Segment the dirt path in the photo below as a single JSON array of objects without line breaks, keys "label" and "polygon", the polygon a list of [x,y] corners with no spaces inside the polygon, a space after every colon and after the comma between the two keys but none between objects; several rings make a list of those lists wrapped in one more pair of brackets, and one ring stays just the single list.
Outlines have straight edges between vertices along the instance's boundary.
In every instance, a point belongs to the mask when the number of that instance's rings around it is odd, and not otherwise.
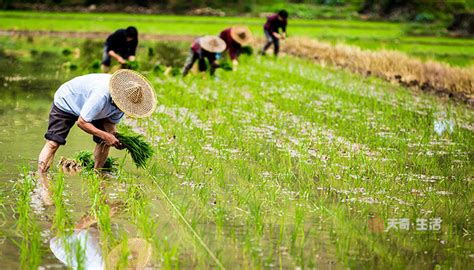
[{"label": "dirt path", "polygon": [[[59,37],[78,38],[97,39],[101,39],[105,40],[110,33],[111,32],[88,32],[66,31],[50,31],[36,30],[32,31],[28,30],[0,30],[0,35],[3,36],[54,36]],[[151,34],[140,34],[140,38],[142,39],[160,41],[188,42],[192,42],[197,36],[185,35],[173,35]]]}]

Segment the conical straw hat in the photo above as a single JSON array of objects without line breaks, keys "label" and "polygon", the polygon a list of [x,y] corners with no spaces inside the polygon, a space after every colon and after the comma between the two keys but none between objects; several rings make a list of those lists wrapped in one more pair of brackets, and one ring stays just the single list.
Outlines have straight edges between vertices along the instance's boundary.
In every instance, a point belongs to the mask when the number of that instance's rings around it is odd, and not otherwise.
[{"label": "conical straw hat", "polygon": [[110,80],[109,87],[110,93],[113,101],[122,112],[131,117],[138,118],[150,116],[154,111],[156,106],[155,93],[151,84],[146,78],[137,72],[126,69],[121,69],[115,72],[114,72]]},{"label": "conical straw hat", "polygon": [[220,38],[216,36],[208,36],[210,35],[202,37],[199,39],[199,45],[204,49],[207,51],[215,53],[219,53],[224,51],[226,47],[226,43]]},{"label": "conical straw hat", "polygon": [[[150,260],[152,253],[152,248],[150,244],[146,240],[138,238],[131,238],[133,239],[128,239],[127,243],[129,255],[128,259],[128,263],[126,269],[143,269],[147,265]],[[113,249],[112,249],[107,258],[106,269],[117,269],[118,263],[119,263],[122,249],[122,244],[120,244]]]},{"label": "conical straw hat", "polygon": [[252,34],[248,27],[244,26],[237,25],[232,27],[230,32],[232,39],[236,41],[238,43],[244,46],[245,45],[249,44],[252,40]]}]

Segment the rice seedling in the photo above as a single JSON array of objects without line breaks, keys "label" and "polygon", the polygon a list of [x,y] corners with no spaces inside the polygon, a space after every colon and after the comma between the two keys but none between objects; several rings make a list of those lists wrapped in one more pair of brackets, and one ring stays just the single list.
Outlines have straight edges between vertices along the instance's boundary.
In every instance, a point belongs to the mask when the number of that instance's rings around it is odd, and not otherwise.
[{"label": "rice seedling", "polygon": [[53,220],[52,229],[57,236],[61,237],[68,233],[72,230],[73,226],[72,218],[66,204],[65,190],[64,175],[60,170],[55,176],[53,180],[53,186],[52,184],[53,194],[53,200],[55,207],[55,214]]},{"label": "rice seedling", "polygon": [[23,166],[21,169],[22,174],[22,178],[17,187],[19,193],[16,210],[18,214],[18,220],[17,227],[22,237],[21,243],[19,244],[20,252],[20,264],[22,269],[27,269],[38,268],[41,263],[43,254],[41,237],[39,225],[37,224],[37,220],[32,213],[31,202],[31,193],[33,192],[36,183],[27,166]]},{"label": "rice seedling", "polygon": [[130,155],[137,168],[145,168],[147,165],[149,160],[153,155],[153,149],[150,145],[146,140],[144,136],[139,134],[134,133],[131,129],[127,127],[121,126],[118,133],[115,135],[120,142],[125,148]]},{"label": "rice seedling", "polygon": [[124,68],[134,70],[138,70],[139,66],[139,65],[138,61],[133,61],[127,60],[125,64],[121,66],[123,67],[121,68]]},{"label": "rice seedling", "polygon": [[[130,165],[121,160],[118,172],[109,179],[102,179],[92,173],[81,174],[88,196],[70,196],[77,181],[54,180],[57,196],[80,203],[87,197],[91,214],[98,222],[104,254],[110,253],[119,244],[120,265],[125,265],[128,252],[123,243],[135,237],[143,238],[153,246],[153,260],[147,267],[159,268],[319,268],[459,268],[470,264],[469,249],[470,245],[469,227],[472,187],[468,184],[472,174],[470,151],[472,143],[472,111],[460,104],[440,100],[431,95],[414,93],[407,89],[373,77],[365,77],[329,66],[316,65],[313,61],[286,56],[279,58],[241,56],[239,70],[231,73],[218,70],[216,79],[202,80],[191,77],[186,80],[165,76],[154,76],[160,106],[150,118],[129,122],[134,129],[147,138],[154,153],[145,170],[130,170]],[[51,103],[37,105],[39,113],[26,113],[35,108],[29,102],[8,100],[4,102],[16,110],[5,110],[4,117],[17,125],[26,114],[28,126],[43,122],[37,115],[46,114]],[[114,216],[112,200],[124,200],[126,208],[122,215]],[[408,229],[390,227],[392,220],[409,219]],[[67,229],[68,216],[56,223]],[[424,218],[429,230],[418,230]],[[432,219],[442,218],[439,231]],[[71,144],[83,146],[83,141],[72,139]],[[48,266],[46,250],[42,260]],[[3,143],[6,152],[11,143]]]},{"label": "rice seedling", "polygon": [[[92,170],[94,167],[94,163],[95,163],[94,159],[93,154],[91,151],[83,150],[76,153],[74,158],[81,167],[86,170]],[[117,171],[118,166],[117,159],[109,156],[107,158],[102,170],[106,171],[113,172]]]}]

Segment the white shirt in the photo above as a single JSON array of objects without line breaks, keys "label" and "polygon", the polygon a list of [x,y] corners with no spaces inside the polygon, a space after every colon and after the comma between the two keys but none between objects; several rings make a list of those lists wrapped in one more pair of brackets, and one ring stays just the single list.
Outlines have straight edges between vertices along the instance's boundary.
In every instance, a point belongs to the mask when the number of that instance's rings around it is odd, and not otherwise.
[{"label": "white shirt", "polygon": [[63,84],[56,92],[54,98],[54,104],[63,111],[77,116],[81,116],[86,122],[91,122],[95,120],[107,118],[114,123],[118,123],[124,114],[123,112],[118,109],[112,101],[109,90],[110,74],[96,73],[98,74],[90,74],[77,77]]}]

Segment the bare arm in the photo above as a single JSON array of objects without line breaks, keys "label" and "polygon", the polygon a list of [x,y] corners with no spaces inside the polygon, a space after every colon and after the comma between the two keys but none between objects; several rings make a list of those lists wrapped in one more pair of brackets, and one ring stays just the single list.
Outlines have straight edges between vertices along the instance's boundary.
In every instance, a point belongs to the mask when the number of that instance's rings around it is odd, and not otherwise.
[{"label": "bare arm", "polygon": [[[92,124],[88,122],[86,122],[80,115],[79,118],[77,122],[78,127],[82,129],[84,131],[90,134],[98,137],[104,140],[105,143],[110,146],[119,146],[120,144],[119,140],[111,133],[101,130],[97,128]],[[108,123],[106,124],[113,125],[112,129],[110,129],[111,127],[109,126],[104,128],[112,132],[115,130],[115,125],[112,123]]]},{"label": "bare arm", "polygon": [[239,60],[236,59],[232,60],[232,67],[233,71],[236,71],[238,66],[238,61]]},{"label": "bare arm", "polygon": [[275,32],[271,33],[274,34],[272,35],[278,39],[281,39],[281,35],[279,33]]},{"label": "bare arm", "polygon": [[112,50],[111,49],[108,53],[111,57],[115,58],[120,64],[125,64],[126,62],[126,60],[125,60],[119,55]]}]

